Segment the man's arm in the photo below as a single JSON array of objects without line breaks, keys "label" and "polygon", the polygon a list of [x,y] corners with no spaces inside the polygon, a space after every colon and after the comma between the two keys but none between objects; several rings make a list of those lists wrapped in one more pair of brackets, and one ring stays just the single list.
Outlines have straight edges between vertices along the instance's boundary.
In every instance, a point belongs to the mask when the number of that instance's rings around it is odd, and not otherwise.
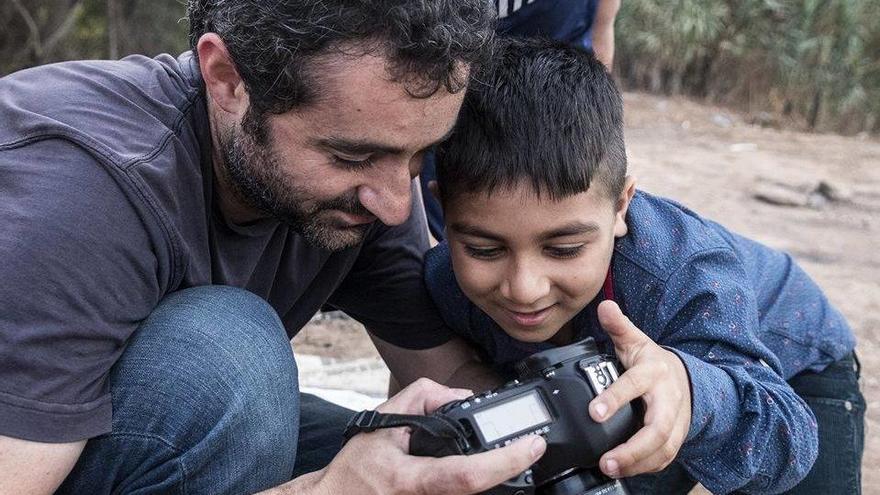
[{"label": "man's arm", "polygon": [[383,359],[391,371],[392,377],[391,394],[422,377],[450,386],[467,388],[476,391],[487,390],[501,384],[502,380],[494,373],[492,369],[480,361],[473,349],[461,338],[455,337],[443,344],[428,349],[412,350],[393,345],[370,333],[371,338]]},{"label": "man's arm", "polygon": [[32,494],[51,494],[57,489],[72,469],[84,448],[86,441],[56,444],[33,442],[4,436],[0,436],[0,495],[27,493]]}]

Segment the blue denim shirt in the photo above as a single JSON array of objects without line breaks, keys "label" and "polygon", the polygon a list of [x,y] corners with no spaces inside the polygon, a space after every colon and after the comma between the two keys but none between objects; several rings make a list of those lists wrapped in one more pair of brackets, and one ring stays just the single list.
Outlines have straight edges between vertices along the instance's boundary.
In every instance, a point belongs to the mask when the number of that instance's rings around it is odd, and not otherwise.
[{"label": "blue denim shirt", "polygon": [[[656,342],[674,350],[683,361],[690,376],[692,392],[692,414],[690,430],[677,458],[692,477],[716,494],[740,489],[755,493],[784,491],[807,475],[817,454],[817,427],[813,413],[785,381],[803,370],[818,371],[852,351],[856,342],[843,316],[830,304],[816,284],[787,255],[733,233],[674,202],[637,191],[627,214],[628,234],[617,239],[611,267],[615,300],[635,325]],[[499,371],[506,372],[515,361],[551,345],[517,342],[464,296],[453,274],[448,246],[444,243],[429,251],[425,263],[425,276],[429,291],[447,324],[455,333],[473,343]],[[598,323],[596,312],[602,293],[573,319],[578,338],[594,337],[604,352],[613,353],[613,345]]]}]

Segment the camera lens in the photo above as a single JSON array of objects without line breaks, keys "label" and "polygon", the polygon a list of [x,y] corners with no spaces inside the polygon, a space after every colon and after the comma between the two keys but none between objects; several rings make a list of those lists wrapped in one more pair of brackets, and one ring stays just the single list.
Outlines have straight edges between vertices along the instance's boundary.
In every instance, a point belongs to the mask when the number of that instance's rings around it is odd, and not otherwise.
[{"label": "camera lens", "polygon": [[628,495],[628,492],[622,483],[608,478],[603,475],[587,470],[577,470],[571,472],[569,475],[558,479],[552,483],[541,487],[537,492],[541,495],[588,495],[601,493],[603,495]]}]

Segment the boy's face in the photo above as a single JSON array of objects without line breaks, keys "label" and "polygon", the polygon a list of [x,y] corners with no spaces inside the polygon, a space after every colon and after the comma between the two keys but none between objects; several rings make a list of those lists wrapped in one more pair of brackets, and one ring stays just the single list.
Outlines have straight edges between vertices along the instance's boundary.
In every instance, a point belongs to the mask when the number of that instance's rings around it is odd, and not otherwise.
[{"label": "boy's face", "polygon": [[600,184],[585,192],[556,201],[535,195],[530,185],[521,185],[515,189],[494,191],[490,196],[483,193],[457,195],[445,205],[446,231],[456,278],[465,295],[492,318],[513,338],[527,342],[539,342],[549,340],[596,296],[603,285],[610,264],[615,238],[626,234],[625,213],[635,188],[633,179],[629,178],[620,200],[613,202]]}]

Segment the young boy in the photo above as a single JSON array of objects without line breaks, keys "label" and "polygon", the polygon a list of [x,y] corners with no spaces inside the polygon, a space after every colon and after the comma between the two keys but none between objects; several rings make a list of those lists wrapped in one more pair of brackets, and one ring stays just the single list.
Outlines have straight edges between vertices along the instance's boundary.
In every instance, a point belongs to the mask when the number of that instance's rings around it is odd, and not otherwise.
[{"label": "young boy", "polygon": [[602,456],[599,468],[614,478],[663,471],[656,475],[629,478],[635,493],[686,493],[696,480],[716,494],[739,490],[751,493],[858,493],[865,402],[858,389],[855,340],[845,320],[790,257],[735,234],[676,203],[636,190],[634,179],[626,175],[621,96],[603,67],[589,54],[547,41],[502,41],[495,66],[479,74],[463,105],[454,135],[439,149],[437,194],[445,211],[447,241],[428,252],[425,263],[426,284],[449,327],[477,348],[486,362],[505,374],[514,362],[536,351],[593,336],[605,352],[615,352],[626,369],[619,380],[589,405],[591,420],[603,421],[628,401],[640,398],[647,404],[643,428],[628,441]]}]

